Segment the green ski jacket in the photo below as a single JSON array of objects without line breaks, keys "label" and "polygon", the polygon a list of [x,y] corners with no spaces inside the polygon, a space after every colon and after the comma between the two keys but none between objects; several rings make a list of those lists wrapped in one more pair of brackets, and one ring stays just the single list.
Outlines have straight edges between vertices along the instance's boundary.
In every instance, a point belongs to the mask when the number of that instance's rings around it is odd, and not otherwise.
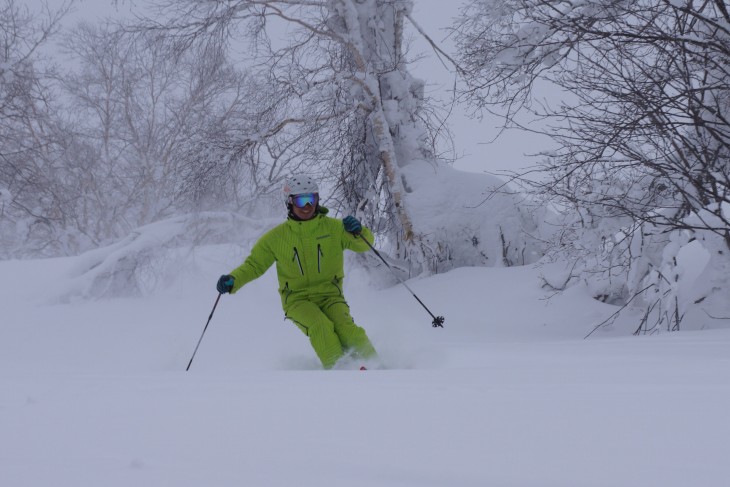
[{"label": "green ski jacket", "polygon": [[307,221],[298,221],[290,219],[268,231],[257,241],[244,263],[230,273],[234,277],[233,294],[246,284],[263,275],[275,261],[282,304],[285,311],[289,305],[301,299],[314,300],[339,296],[344,298],[342,286],[344,277],[344,250],[349,249],[358,252],[368,251],[369,247],[363,238],[373,241],[373,236],[370,230],[364,227],[359,238],[345,231],[342,220],[326,216],[328,209],[320,206],[318,215]]}]

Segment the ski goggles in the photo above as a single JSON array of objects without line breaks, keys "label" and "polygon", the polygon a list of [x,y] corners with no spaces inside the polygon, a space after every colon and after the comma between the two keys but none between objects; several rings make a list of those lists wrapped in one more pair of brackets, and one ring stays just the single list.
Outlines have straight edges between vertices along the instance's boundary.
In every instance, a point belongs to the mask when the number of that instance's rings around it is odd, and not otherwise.
[{"label": "ski goggles", "polygon": [[318,193],[304,193],[306,194],[291,195],[290,198],[292,204],[298,208],[303,208],[308,204],[316,207],[318,203],[319,197]]}]

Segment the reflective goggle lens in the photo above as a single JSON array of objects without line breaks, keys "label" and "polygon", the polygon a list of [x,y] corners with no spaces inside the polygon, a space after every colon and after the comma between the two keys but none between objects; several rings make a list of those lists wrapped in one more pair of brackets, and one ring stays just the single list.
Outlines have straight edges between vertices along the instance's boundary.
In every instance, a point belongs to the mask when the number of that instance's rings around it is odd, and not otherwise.
[{"label": "reflective goggle lens", "polygon": [[309,193],[305,194],[293,195],[291,196],[292,202],[296,207],[300,208],[304,208],[308,204],[313,205],[311,206],[316,206],[318,201],[318,193]]}]

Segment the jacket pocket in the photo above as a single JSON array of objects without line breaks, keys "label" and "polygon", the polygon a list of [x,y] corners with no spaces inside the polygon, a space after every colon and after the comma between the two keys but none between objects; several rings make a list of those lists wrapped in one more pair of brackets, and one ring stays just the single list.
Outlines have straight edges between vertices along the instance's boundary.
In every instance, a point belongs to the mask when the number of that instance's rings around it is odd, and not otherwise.
[{"label": "jacket pocket", "polygon": [[293,248],[294,252],[294,255],[292,260],[296,263],[298,267],[301,274],[302,275],[304,275],[303,267],[300,258],[298,251],[296,247]]},{"label": "jacket pocket", "polygon": [[322,252],[321,245],[322,244],[318,244],[317,253],[317,263],[318,273],[321,273],[321,263],[322,259],[324,256]]}]

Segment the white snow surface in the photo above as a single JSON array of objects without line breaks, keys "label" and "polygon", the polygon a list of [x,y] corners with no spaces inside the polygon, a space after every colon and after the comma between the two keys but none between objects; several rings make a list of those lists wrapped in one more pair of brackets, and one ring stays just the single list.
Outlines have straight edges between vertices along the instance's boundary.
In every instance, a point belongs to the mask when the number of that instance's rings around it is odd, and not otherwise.
[{"label": "white snow surface", "polygon": [[409,285],[432,311],[447,317],[444,329],[430,328],[431,319],[403,286],[374,290],[365,272],[350,268],[346,290],[356,321],[366,328],[386,368],[359,371],[357,362],[333,371],[322,371],[305,337],[283,317],[272,271],[234,296],[222,296],[189,372],[185,370],[217,295],[214,286],[218,275],[238,264],[245,253],[240,247],[222,245],[196,248],[162,290],[141,298],[58,301],[76,278],[77,258],[0,262],[0,485],[7,487],[363,486],[400,487],[447,486],[664,487],[729,485],[730,330],[709,330],[634,337],[631,317],[583,338],[616,308],[594,301],[578,286],[549,299],[538,278],[550,267],[462,268],[434,277],[410,280]]}]

